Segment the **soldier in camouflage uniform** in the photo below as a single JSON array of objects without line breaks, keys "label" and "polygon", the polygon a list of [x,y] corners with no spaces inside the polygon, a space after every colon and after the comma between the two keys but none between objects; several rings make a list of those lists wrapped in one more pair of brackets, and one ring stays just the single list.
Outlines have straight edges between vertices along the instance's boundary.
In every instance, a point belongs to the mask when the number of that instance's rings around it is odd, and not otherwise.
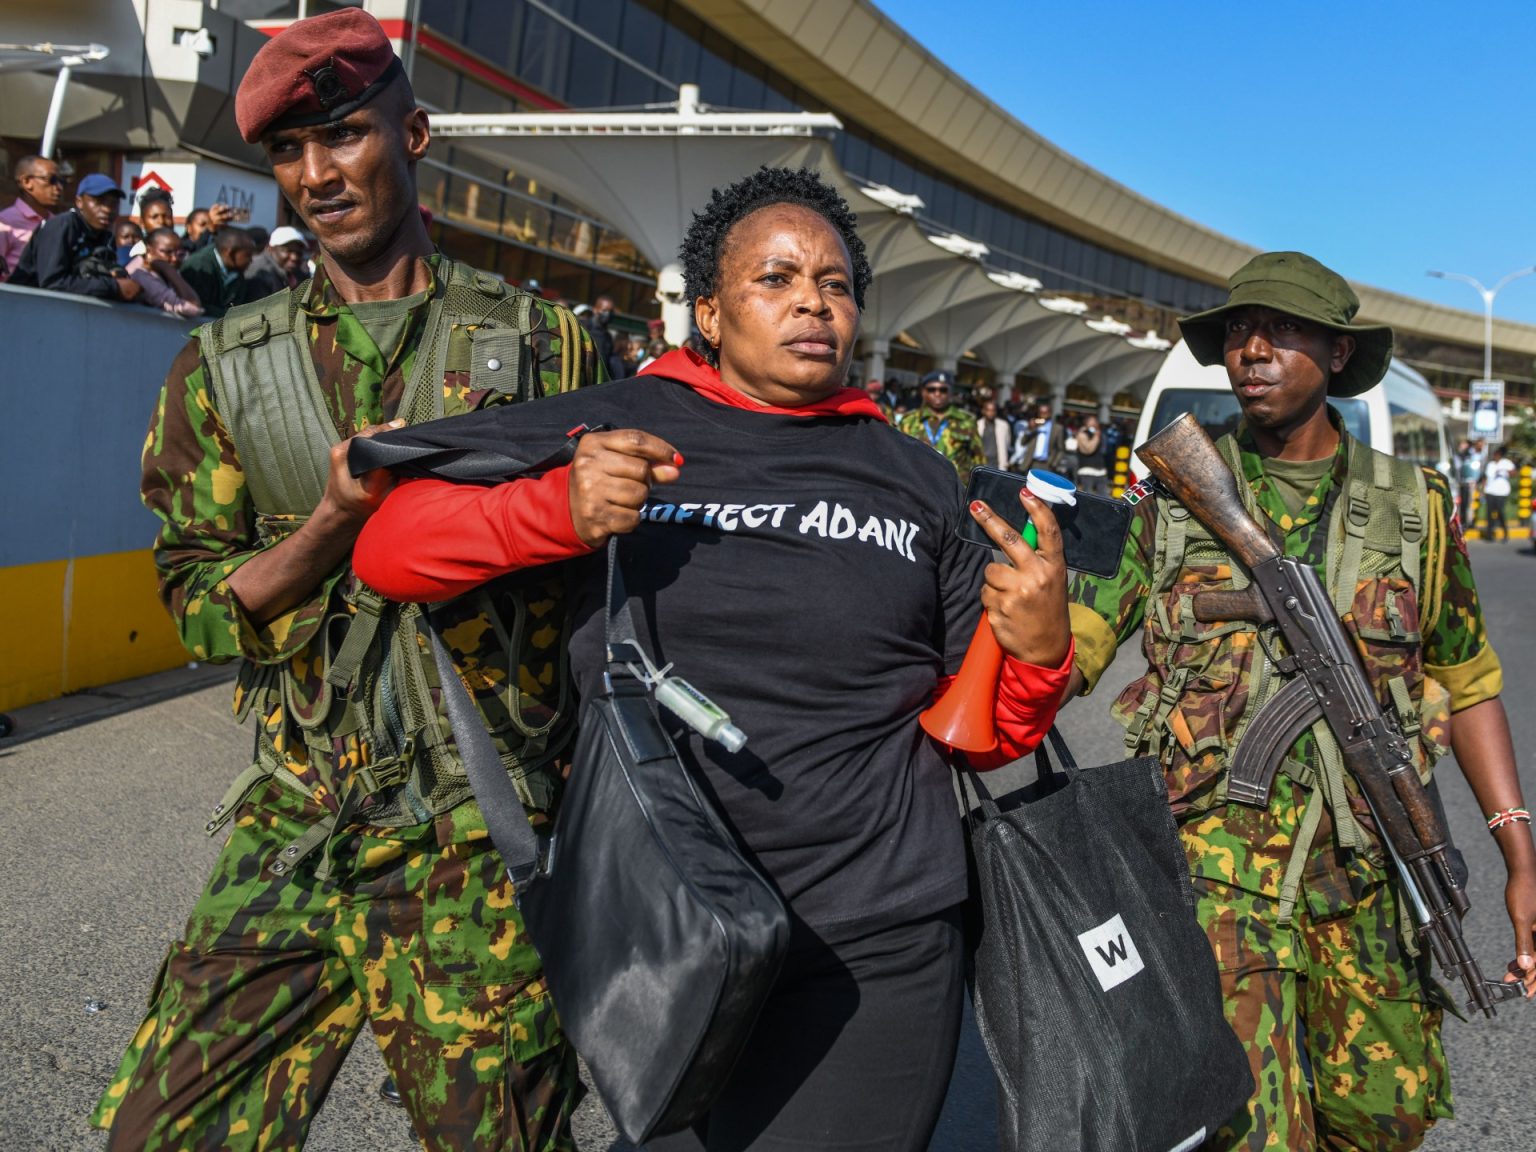
[{"label": "soldier in camouflage uniform", "polygon": [[955,376],[947,371],[935,371],[924,376],[921,383],[922,407],[901,417],[898,427],[901,431],[924,442],[951,461],[956,466],[962,486],[968,482],[972,469],[984,463],[984,452],[974,415],[950,403]]},{"label": "soldier in camouflage uniform", "polygon": [[[1440,1034],[1442,996],[1413,940],[1411,921],[1365,803],[1321,722],[1290,749],[1264,810],[1226,801],[1227,761],[1248,723],[1283,680],[1268,657],[1275,640],[1244,621],[1198,621],[1190,605],[1202,591],[1245,586],[1240,566],[1177,503],[1160,498],[1139,503],[1119,572],[1107,580],[1078,575],[1071,588],[1077,690],[1090,691],[1123,643],[1142,627],[1148,669],[1112,706],[1132,754],[1160,756],[1206,930],[1220,970],[1229,1021],[1249,1052],[1258,1093],[1208,1145],[1217,1149],[1403,1149],[1416,1147],[1437,1118],[1451,1115],[1451,1094]],[[1229,303],[1181,322],[1183,333],[1198,361],[1225,364],[1245,416],[1239,431],[1219,444],[1252,513],[1289,555],[1310,561],[1328,585],[1382,705],[1396,712],[1424,778],[1449,744],[1486,812],[1523,806],[1500,690],[1501,668],[1487,637],[1447,483],[1438,473],[1383,456],[1352,440],[1324,399],[1363,393],[1383,377],[1391,356],[1391,329],[1350,324],[1359,303],[1342,278],[1299,253],[1261,255],[1232,277]],[[1536,993],[1536,857],[1526,823],[1496,833],[1508,867],[1507,903],[1516,935],[1514,972]]]},{"label": "soldier in camouflage uniform", "polygon": [[[421,1140],[429,1149],[567,1150],[580,1084],[506,878],[448,739],[418,608],[385,605],[350,572],[351,544],[391,482],[377,473],[354,479],[345,468],[346,438],[395,424],[541,395],[602,378],[592,347],[571,315],[435,254],[416,205],[415,167],[430,137],[385,35],[370,15],[351,9],[293,24],[262,48],[236,96],[241,133],[264,146],[284,194],[318,237],[324,258],[310,284],[240,308],[199,334],[172,366],[146,441],[142,496],[163,523],[156,550],[162,594],[189,650],[202,661],[241,661],[234,709],[257,727],[256,762],[234,782],[207,829],[233,828],[211,878],[153,984],[148,1013],[94,1115],[115,1149],[298,1148],[356,1034],[369,1023]],[[535,820],[553,807],[571,731],[561,590],[554,580],[501,578],[433,613]]]}]

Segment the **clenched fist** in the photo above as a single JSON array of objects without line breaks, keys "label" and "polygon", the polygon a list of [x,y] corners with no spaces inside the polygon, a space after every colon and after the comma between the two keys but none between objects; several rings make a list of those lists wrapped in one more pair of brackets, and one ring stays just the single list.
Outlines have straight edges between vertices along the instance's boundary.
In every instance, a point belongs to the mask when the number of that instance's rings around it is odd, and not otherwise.
[{"label": "clenched fist", "polygon": [[569,495],[572,520],[577,535],[588,547],[599,548],[610,536],[630,533],[639,524],[639,511],[648,499],[652,484],[670,484],[679,478],[683,457],[668,443],[636,428],[584,434],[580,441],[569,471]]}]

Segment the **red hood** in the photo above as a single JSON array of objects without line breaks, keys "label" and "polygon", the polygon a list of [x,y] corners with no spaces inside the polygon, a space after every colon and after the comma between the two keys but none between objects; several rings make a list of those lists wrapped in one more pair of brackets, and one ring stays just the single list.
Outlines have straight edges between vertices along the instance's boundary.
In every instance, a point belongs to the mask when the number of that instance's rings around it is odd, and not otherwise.
[{"label": "red hood", "polygon": [[798,407],[779,407],[760,404],[723,382],[718,371],[692,350],[684,348],[673,350],[658,358],[640,371],[639,375],[655,375],[684,383],[701,395],[726,406],[768,413],[802,416],[832,415],[855,416],[872,416],[883,421],[887,418],[878,405],[859,389],[850,387],[841,389],[824,399]]}]

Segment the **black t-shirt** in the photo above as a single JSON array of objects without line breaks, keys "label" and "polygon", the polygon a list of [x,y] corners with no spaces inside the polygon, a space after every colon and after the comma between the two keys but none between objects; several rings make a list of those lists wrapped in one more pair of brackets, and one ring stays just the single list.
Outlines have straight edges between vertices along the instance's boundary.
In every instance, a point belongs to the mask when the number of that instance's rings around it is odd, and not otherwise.
[{"label": "black t-shirt", "polygon": [[[802,417],[728,408],[661,377],[640,377],[532,405],[547,419],[559,410],[587,423],[642,428],[670,442],[686,459],[679,482],[655,489],[640,527],[622,540],[622,561],[639,637],[658,666],[667,665],[726,710],[750,739],[736,755],[700,737],[663,710],[662,719],[733,830],[800,917],[827,936],[847,935],[912,919],[961,901],[966,890],[962,843],[948,766],[917,724],[941,674],[956,672],[978,621],[986,553],[954,539],[963,497],[952,466],[925,446],[872,417]],[[603,664],[603,553],[572,562],[572,665],[581,695],[599,692]]]}]

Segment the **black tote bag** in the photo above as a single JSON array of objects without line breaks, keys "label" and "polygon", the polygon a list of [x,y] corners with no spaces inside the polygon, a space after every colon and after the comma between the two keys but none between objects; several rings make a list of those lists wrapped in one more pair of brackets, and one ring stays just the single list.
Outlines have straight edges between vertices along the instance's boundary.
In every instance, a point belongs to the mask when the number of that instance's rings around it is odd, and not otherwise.
[{"label": "black tote bag", "polygon": [[706,797],[699,791],[657,717],[650,687],[625,665],[642,664],[618,562],[618,541],[610,539],[607,691],[583,704],[573,765],[550,838],[541,845],[437,632],[431,639],[456,743],[491,835],[517,888],[517,904],[544,966],[546,980],[565,1032],[587,1064],[599,1094],[620,1133],[634,1143],[681,1130],[706,1112],[729,1076],[781,968],[789,937],[789,917],[777,893],[744,856]]},{"label": "black tote bag", "polygon": [[[1000,1092],[999,1147],[1006,1152],[1188,1152],[1243,1107],[1255,1088],[1244,1051],[1225,1020],[1214,957],[1195,916],[1194,899],[1159,765],[1149,757],[1082,771],[1054,728],[1050,736],[1066,778],[1049,794],[1001,811],[975,773],[962,765],[961,778],[980,801],[966,816],[983,914],[972,989],[977,1025],[998,1076]],[[1042,786],[1052,781],[1050,759],[1042,745],[1037,754]]]}]

